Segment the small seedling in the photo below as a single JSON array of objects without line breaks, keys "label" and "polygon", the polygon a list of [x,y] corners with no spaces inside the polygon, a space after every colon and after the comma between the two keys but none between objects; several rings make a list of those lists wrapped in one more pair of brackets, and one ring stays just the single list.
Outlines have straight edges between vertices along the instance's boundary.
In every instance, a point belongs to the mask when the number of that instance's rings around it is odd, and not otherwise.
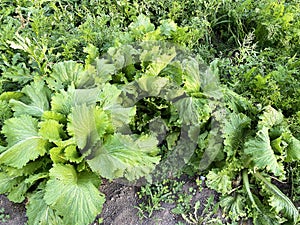
[{"label": "small seedling", "polygon": [[2,206],[0,209],[0,222],[4,222],[2,223],[8,222],[6,221],[10,219],[10,215],[6,213],[5,214],[5,210]]}]

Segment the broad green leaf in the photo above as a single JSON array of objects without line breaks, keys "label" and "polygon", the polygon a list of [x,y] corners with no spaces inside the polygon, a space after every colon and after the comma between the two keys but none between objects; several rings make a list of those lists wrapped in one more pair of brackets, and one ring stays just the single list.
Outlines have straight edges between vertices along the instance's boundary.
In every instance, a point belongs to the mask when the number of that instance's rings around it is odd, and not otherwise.
[{"label": "broad green leaf", "polygon": [[159,27],[161,34],[168,36],[169,36],[174,32],[177,30],[177,24],[173,21],[169,19],[165,20],[160,21],[161,25]]},{"label": "broad green leaf", "polygon": [[67,91],[63,90],[59,90],[61,91],[55,93],[51,100],[51,105],[52,109],[56,112],[64,115],[68,115],[71,111],[71,109],[73,106],[85,104],[87,105],[91,105],[95,104],[98,99],[99,94],[100,90],[98,88],[84,89],[75,89],[74,86],[69,86]]},{"label": "broad green leaf", "polygon": [[65,62],[60,62],[56,63],[53,67],[53,71],[52,72],[47,80],[48,83],[51,88],[55,90],[60,90],[65,88],[73,84],[76,88],[80,88],[80,83],[83,78],[84,80],[84,77],[89,76],[84,70],[82,65],[73,61],[63,61]]},{"label": "broad green leaf", "polygon": [[67,122],[66,116],[60,113],[53,111],[45,111],[42,116],[42,120],[54,120],[64,124],[65,123]]},{"label": "broad green leaf", "polygon": [[0,194],[4,194],[10,192],[18,183],[22,181],[22,179],[21,177],[8,174],[5,172],[0,172]]},{"label": "broad green leaf", "polygon": [[236,196],[231,196],[229,195],[221,199],[220,204],[222,208],[225,212],[229,214],[230,218],[233,218],[235,221],[242,218],[247,216],[247,212],[245,210],[245,198],[239,194],[234,195]]},{"label": "broad green leaf", "polygon": [[216,126],[210,131],[207,137],[207,142],[208,144],[202,157],[200,161],[199,166],[200,171],[206,170],[211,164],[212,162],[216,160],[218,156],[222,153],[223,147],[222,149],[223,145],[222,144],[223,140],[220,136],[219,126]]},{"label": "broad green leaf", "polygon": [[220,85],[218,76],[215,74],[208,68],[201,66],[200,65],[201,81],[201,89],[204,95],[208,97],[209,98],[218,99],[222,99],[223,101],[223,91],[221,86]]},{"label": "broad green leaf", "polygon": [[27,191],[29,188],[29,184],[28,184],[24,181],[23,181],[14,186],[14,187],[7,196],[10,201],[17,203],[21,203],[25,200],[25,196]]},{"label": "broad green leaf", "polygon": [[139,53],[137,49],[133,46],[131,45],[125,44],[118,47],[113,47],[109,48],[108,53],[111,57],[111,59],[116,70],[124,70],[125,72],[126,73],[131,76],[135,69],[133,65],[136,61],[135,56]]},{"label": "broad green leaf", "polygon": [[51,148],[49,152],[51,160],[56,164],[60,163],[64,163],[68,160],[65,158],[64,151],[64,147],[58,146],[60,147],[55,147]]},{"label": "broad green leaf", "polygon": [[109,84],[107,84],[103,87],[102,91],[99,96],[101,106],[104,110],[104,111],[109,113],[114,127],[116,130],[120,130],[124,129],[128,131],[128,124],[130,123],[136,112],[136,107],[125,107],[121,105],[122,99],[118,97],[121,95],[121,90],[114,86]]},{"label": "broad green leaf", "polygon": [[110,114],[113,126],[115,131],[126,133],[130,132],[130,129],[128,125],[136,114],[136,107],[130,107],[126,108],[121,106],[122,105],[113,105],[107,110]]},{"label": "broad green leaf", "polygon": [[276,110],[270,106],[266,106],[268,107],[265,107],[264,112],[259,118],[260,118],[260,120],[258,124],[259,128],[265,127],[270,128],[279,124],[283,121],[283,114],[280,112]]},{"label": "broad green leaf", "polygon": [[273,195],[270,197],[269,202],[270,205],[275,208],[276,212],[278,213],[282,211],[288,216],[288,218],[292,219],[295,224],[299,218],[299,213],[297,209],[288,197],[284,194],[273,184],[267,180],[264,176],[257,172],[253,174],[255,175],[254,176],[260,180],[265,184],[268,189]]},{"label": "broad green leaf", "polygon": [[145,75],[148,76],[158,76],[163,69],[176,57],[176,51],[174,47],[172,47],[168,52],[157,56],[148,66],[145,72]]},{"label": "broad green leaf", "polygon": [[31,160],[33,160],[45,154],[46,150],[45,146],[47,143],[47,141],[38,135],[37,120],[32,118],[33,117],[23,115],[23,116],[16,118],[12,118],[6,121],[2,131],[7,138],[8,146],[6,150],[0,155],[0,159],[1,163],[17,168],[21,168]]},{"label": "broad green leaf", "polygon": [[94,113],[95,125],[99,136],[102,137],[106,132],[106,130],[110,124],[111,123],[108,116],[101,108],[97,107],[94,109]]},{"label": "broad green leaf", "polygon": [[7,174],[7,175],[17,177],[22,176],[26,176],[34,174],[38,171],[42,171],[49,165],[47,164],[52,164],[52,162],[48,157],[44,157],[39,160],[30,162],[23,167],[21,168],[7,167],[5,170]]},{"label": "broad green leaf", "polygon": [[95,120],[94,111],[94,106],[78,105],[73,108],[72,112],[69,117],[70,121],[70,123],[68,123],[68,130],[69,134],[75,137],[77,145],[81,150],[86,150],[91,149],[94,144],[101,138],[98,134]]},{"label": "broad green leaf", "polygon": [[228,119],[226,119],[225,124],[223,130],[223,135],[222,135],[224,139],[225,151],[226,152],[228,156],[232,156],[237,149],[244,143],[245,134],[244,133],[246,128],[249,128],[251,121],[251,119],[245,115],[241,113],[237,114],[238,113],[231,113]]},{"label": "broad green leaf", "polygon": [[129,29],[133,34],[134,35],[138,37],[152,31],[154,31],[155,27],[150,21],[149,17],[146,16],[142,14],[138,16],[134,22],[129,25]]},{"label": "broad green leaf", "polygon": [[44,191],[38,191],[28,196],[30,197],[28,199],[28,203],[26,206],[26,214],[28,218],[28,224],[33,225],[60,225],[64,224],[60,216],[58,216],[55,212],[50,206],[46,204],[45,200],[43,199],[44,195]]},{"label": "broad green leaf", "polygon": [[184,86],[187,91],[188,92],[190,93],[199,92],[201,87],[201,81],[199,65],[196,59],[189,58],[191,59],[187,60],[184,60],[183,63],[183,67],[184,71],[183,76]]},{"label": "broad green leaf", "polygon": [[69,145],[71,146],[67,146],[64,150],[65,154],[65,158],[69,161],[72,162],[79,163],[83,161],[85,157],[85,155],[80,154],[78,151],[78,150],[75,145]]},{"label": "broad green leaf", "polygon": [[13,114],[9,105],[7,101],[4,101],[0,100],[0,125],[2,125],[5,120],[10,118],[14,115]]},{"label": "broad green leaf", "polygon": [[251,102],[247,99],[238,94],[233,91],[229,89],[225,89],[223,92],[224,96],[224,100],[226,104],[229,108],[235,112],[246,112],[246,111],[250,112],[254,111],[254,107],[253,107]]},{"label": "broad green leaf", "polygon": [[61,91],[55,93],[51,100],[51,106],[52,110],[56,112],[64,115],[68,115],[71,111],[71,109],[74,104],[75,89],[74,86],[69,86],[67,91],[63,90],[59,90]]},{"label": "broad green leaf", "polygon": [[95,61],[96,71],[96,75],[95,79],[97,84],[102,85],[107,82],[111,80],[112,78],[112,76],[111,75],[115,73],[116,68],[115,68],[114,64],[110,64],[107,60],[103,59],[96,59]]},{"label": "broad green leaf", "polygon": [[95,46],[94,45],[89,43],[83,50],[83,52],[87,53],[86,59],[85,60],[85,64],[88,65],[93,63],[98,56],[99,54],[99,49]]},{"label": "broad green leaf", "polygon": [[103,145],[99,146],[95,149],[95,157],[87,162],[93,171],[108,179],[112,179],[116,178],[125,177],[129,180],[137,179],[148,174],[153,170],[155,166],[159,161],[161,157],[155,156],[158,154],[158,150],[156,146],[158,142],[155,138],[151,137],[145,137],[143,136],[136,140],[134,140],[131,136],[127,135],[116,134],[109,137]]},{"label": "broad green leaf", "polygon": [[0,146],[0,154],[6,150],[6,147],[2,146]]},{"label": "broad green leaf", "polygon": [[231,178],[226,174],[222,171],[218,172],[218,171],[214,169],[210,171],[209,172],[207,175],[207,185],[210,189],[211,188],[224,195],[228,194],[231,190],[232,189],[231,182]]},{"label": "broad green leaf", "polygon": [[18,100],[24,96],[25,95],[21,92],[12,92],[9,91],[1,93],[0,98],[1,101],[8,101],[12,99]]},{"label": "broad green leaf", "polygon": [[101,212],[103,204],[105,200],[104,196],[97,189],[100,184],[99,178],[93,174],[87,172],[77,173],[72,165],[64,165],[56,164],[50,171],[50,179],[47,183],[46,186],[44,199],[49,206],[59,215],[63,217],[63,224],[79,225],[92,223],[96,216]]},{"label": "broad green leaf", "polygon": [[296,161],[300,161],[300,141],[294,137],[292,135],[291,139],[288,144],[287,152],[287,156],[286,161],[289,162]]},{"label": "broad green leaf", "polygon": [[75,89],[74,98],[74,105],[79,105],[83,104],[90,105],[95,104],[98,99],[98,98],[100,91],[98,88],[93,88],[89,89]]},{"label": "broad green leaf", "polygon": [[147,96],[153,96],[157,97],[160,96],[160,92],[164,89],[166,85],[170,82],[168,78],[158,77],[146,77],[144,76],[137,80],[137,84],[140,88],[141,90],[145,91]]},{"label": "broad green leaf", "polygon": [[23,93],[30,99],[30,103],[29,104],[13,99],[10,100],[10,104],[16,116],[26,114],[34,116],[41,117],[44,111],[48,111],[49,107],[50,91],[45,85],[43,81],[37,81],[37,80],[28,85],[26,85],[22,90]]},{"label": "broad green leaf", "polygon": [[50,177],[49,176],[48,172],[43,172],[39,173],[36,173],[32,175],[27,178],[26,178],[24,182],[29,185],[31,186],[32,185],[39,180],[46,178]]},{"label": "broad green leaf", "polygon": [[39,135],[46,139],[47,139],[51,142],[57,141],[61,140],[61,134],[63,134],[63,125],[58,122],[55,120],[45,120],[47,121],[40,122],[39,125],[40,129],[39,130]]},{"label": "broad green leaf", "polygon": [[276,176],[280,176],[284,175],[284,169],[282,164],[277,161],[276,157],[272,148],[271,145],[267,127],[262,127],[262,128],[257,134],[255,138],[251,139],[245,143],[245,147],[244,152],[247,154],[252,156],[252,159],[256,167],[261,169],[265,169],[265,168],[269,171],[273,172]]},{"label": "broad green leaf", "polygon": [[200,124],[207,121],[210,117],[211,110],[207,104],[206,100],[190,97],[186,96],[182,96],[177,100],[173,103],[178,112],[179,116],[179,118],[182,122],[183,123],[187,125],[195,125]]},{"label": "broad green leaf", "polygon": [[100,103],[104,110],[109,109],[110,106],[115,105],[120,103],[118,99],[122,91],[115,86],[110,84],[105,84],[102,89],[99,95],[99,97]]}]

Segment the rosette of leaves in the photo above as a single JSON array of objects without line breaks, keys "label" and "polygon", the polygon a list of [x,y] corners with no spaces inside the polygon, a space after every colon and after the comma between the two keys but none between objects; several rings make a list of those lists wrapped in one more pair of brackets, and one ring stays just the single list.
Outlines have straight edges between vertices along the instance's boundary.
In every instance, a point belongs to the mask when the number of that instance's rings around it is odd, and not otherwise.
[{"label": "rosette of leaves", "polygon": [[260,109],[252,105],[251,102],[229,90],[225,90],[225,97],[228,113],[222,124],[223,142],[223,162],[218,162],[216,167],[209,171],[207,177],[207,185],[222,194],[221,205],[226,215],[233,220],[239,220],[252,216],[254,224],[296,224],[299,219],[299,212],[289,197],[289,194],[285,184],[287,180],[288,170],[288,163],[293,162],[299,164],[300,156],[299,140],[295,138],[289,129],[288,125],[282,113],[270,106]]}]

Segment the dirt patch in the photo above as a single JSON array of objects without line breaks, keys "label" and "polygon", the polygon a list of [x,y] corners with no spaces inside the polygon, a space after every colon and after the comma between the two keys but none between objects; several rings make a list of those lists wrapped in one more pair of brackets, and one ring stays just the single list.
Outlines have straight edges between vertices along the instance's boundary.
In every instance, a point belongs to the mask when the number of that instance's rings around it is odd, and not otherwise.
[{"label": "dirt patch", "polygon": [[151,218],[141,220],[138,215],[138,209],[135,207],[138,206],[138,198],[136,194],[139,188],[137,187],[126,186],[116,183],[111,183],[109,184],[105,184],[100,187],[101,192],[105,193],[106,197],[106,201],[102,213],[98,216],[103,218],[103,225],[118,225],[122,224],[139,225],[176,225],[179,219],[178,216],[173,215],[170,211],[174,206],[171,204],[163,204],[162,206],[164,209],[154,212]]},{"label": "dirt patch", "polygon": [[23,204],[19,204],[13,203],[8,200],[6,196],[2,195],[0,195],[0,208],[4,207],[3,208],[5,209],[4,214],[6,214],[10,216],[10,219],[9,219],[4,222],[1,222],[0,220],[0,225],[23,225],[25,224],[27,220],[25,212],[25,205]]}]

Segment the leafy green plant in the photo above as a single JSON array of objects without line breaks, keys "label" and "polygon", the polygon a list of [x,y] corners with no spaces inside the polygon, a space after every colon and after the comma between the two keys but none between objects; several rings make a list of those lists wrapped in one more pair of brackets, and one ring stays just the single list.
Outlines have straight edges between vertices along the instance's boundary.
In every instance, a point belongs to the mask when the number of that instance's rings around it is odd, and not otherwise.
[{"label": "leafy green plant", "polygon": [[214,203],[214,197],[212,194],[207,200],[206,204],[204,205],[204,209],[199,213],[201,205],[200,201],[197,201],[194,206],[193,209],[193,213],[186,214],[182,214],[183,219],[189,224],[223,224],[223,222],[218,218],[212,218],[217,212],[218,208],[219,210],[219,205]]},{"label": "leafy green plant", "polygon": [[5,210],[2,206],[0,209],[0,221],[3,223],[8,222],[6,221],[10,219],[10,215],[5,213]]},{"label": "leafy green plant", "polygon": [[[223,194],[224,198],[221,202],[221,206],[229,213],[228,216],[236,221],[250,214],[253,218],[254,224],[258,224],[283,223],[287,221],[294,224],[299,220],[299,212],[288,197],[284,194],[272,183],[272,179],[279,180],[280,183],[286,179],[285,166],[285,162],[299,161],[298,146],[299,141],[293,136],[286,125],[282,113],[269,106],[264,108],[259,112],[258,121],[252,121],[258,117],[251,116],[257,109],[250,105],[245,99],[235,96],[231,96],[228,105],[233,112],[229,114],[228,119],[224,122],[223,133],[224,141],[225,163],[219,168],[215,168],[209,171],[207,185],[212,188]],[[254,127],[258,130],[255,134],[253,131]],[[281,217],[277,216],[279,212]]]},{"label": "leafy green plant", "polygon": [[[101,211],[105,198],[97,189],[101,182],[101,177],[109,179],[124,178],[129,181],[134,181],[145,176],[150,179],[149,175],[164,156],[169,153],[179,137],[178,132],[182,124],[177,122],[178,118],[182,118],[182,123],[192,124],[207,123],[210,113],[206,96],[201,96],[198,70],[193,72],[193,66],[199,66],[196,60],[187,58],[181,62],[172,60],[176,55],[175,50],[141,43],[137,51],[127,43],[121,47],[111,47],[108,52],[109,59],[97,57],[97,48],[91,44],[84,49],[88,54],[84,64],[73,61],[58,62],[53,65],[51,72],[44,77],[36,76],[25,84],[21,91],[2,92],[7,114],[3,119],[2,133],[4,137],[0,155],[1,169],[0,175],[1,181],[0,192],[7,194],[10,201],[21,202],[27,198],[29,202],[26,206],[29,224],[49,223],[54,224],[89,224]],[[165,144],[165,153],[158,148],[159,129],[148,131],[140,128],[153,118],[145,118],[141,113],[137,114],[135,106],[127,95],[150,94],[168,100],[178,99],[171,104],[145,98],[144,107],[152,106],[154,111],[166,108],[166,113],[154,115],[154,119],[159,118],[165,122],[169,128],[170,142]],[[28,53],[35,59],[35,52],[28,40],[19,37],[20,46],[11,41],[12,46]],[[153,32],[152,24],[142,15],[139,21],[131,26],[132,35],[139,36],[133,32],[143,31],[144,27],[138,27],[140,22],[150,27],[146,32]],[[198,93],[200,97],[184,95],[184,91]],[[132,133],[126,133],[126,125],[132,124]],[[184,86],[182,90],[171,83],[174,76],[179,87]],[[178,70],[172,71],[179,62]],[[140,56],[137,62],[133,57]],[[136,81],[129,84],[131,80]]]},{"label": "leafy green plant", "polygon": [[193,193],[186,193],[183,189],[184,181],[167,179],[160,183],[149,184],[142,186],[140,191],[138,192],[138,196],[141,202],[138,206],[139,213],[141,218],[151,218],[154,212],[163,209],[163,204],[170,204],[174,205],[173,210],[172,208],[172,213],[177,214],[182,214],[188,212],[190,209],[190,203]]}]

